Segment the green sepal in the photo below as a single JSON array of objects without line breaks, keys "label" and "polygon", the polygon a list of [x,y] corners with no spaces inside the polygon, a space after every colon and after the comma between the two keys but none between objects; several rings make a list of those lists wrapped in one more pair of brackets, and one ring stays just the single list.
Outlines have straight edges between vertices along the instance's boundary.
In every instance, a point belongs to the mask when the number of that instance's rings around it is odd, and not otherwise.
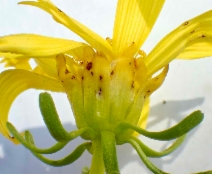
[{"label": "green sepal", "polygon": [[159,169],[151,163],[151,162],[147,157],[141,148],[139,144],[135,141],[131,139],[127,140],[126,139],[126,143],[128,143],[132,145],[133,147],[137,152],[139,156],[149,170],[150,170],[155,174],[167,174],[167,173]]},{"label": "green sepal", "polygon": [[[72,163],[78,159],[83,153],[85,150],[90,148],[92,143],[91,142],[88,142],[84,143],[80,145],[69,155],[62,159],[58,160],[51,160],[37,153],[31,151],[34,156],[43,162],[49,165],[54,166],[58,166],[56,167],[63,166],[64,166]],[[33,138],[29,132],[26,132],[25,135],[26,141],[31,144],[34,145],[34,141]]]},{"label": "green sepal", "polygon": [[181,121],[181,122],[174,126],[166,130],[159,132],[150,132],[143,129],[137,126],[132,125],[126,122],[122,122],[117,128],[116,131],[116,135],[119,134],[118,136],[118,138],[120,134],[120,138],[121,137],[121,133],[129,129],[131,129],[143,135],[152,139],[161,140],[163,141],[170,140],[177,138],[187,133],[199,124],[201,123],[204,117],[203,113],[200,112],[202,111],[195,111]]},{"label": "green sepal", "polygon": [[60,142],[65,142],[70,140],[71,138],[68,132],[64,129],[63,125],[62,125],[57,112],[56,109],[54,102],[51,96],[51,95],[46,92],[42,93],[40,93],[39,98],[39,104],[41,113],[43,117],[43,119],[50,133],[54,139]]},{"label": "green sepal", "polygon": [[132,136],[131,139],[137,143],[143,151],[147,157],[157,158],[165,156],[171,153],[177,149],[183,142],[185,139],[186,135],[184,135],[182,136],[175,141],[171,146],[164,150],[160,152],[154,150],[150,148],[143,143],[137,138]]},{"label": "green sepal", "polygon": [[120,174],[118,165],[116,151],[116,147],[115,134],[113,132],[107,131],[102,131],[101,134],[101,141],[103,157],[105,169],[107,174]]},{"label": "green sepal", "polygon": [[[55,144],[55,145],[51,147],[46,149],[42,149],[38,148],[37,147],[33,145],[28,143],[16,129],[11,123],[7,122],[6,124],[8,129],[15,138],[24,146],[31,151],[38,153],[45,154],[49,154],[54,153],[62,149],[68,142],[59,142]],[[75,138],[77,137],[86,131],[86,129],[84,129],[80,130],[82,129],[75,131],[75,137],[72,138]],[[25,133],[28,132],[27,130]]]}]

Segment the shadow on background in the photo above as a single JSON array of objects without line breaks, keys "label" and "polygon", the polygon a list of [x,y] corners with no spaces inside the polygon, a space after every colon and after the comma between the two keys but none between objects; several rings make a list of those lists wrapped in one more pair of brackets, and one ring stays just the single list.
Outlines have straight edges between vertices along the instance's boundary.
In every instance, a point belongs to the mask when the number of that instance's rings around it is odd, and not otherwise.
[{"label": "shadow on background", "polygon": [[[167,126],[163,128],[166,129],[170,127],[170,123],[174,120],[177,124],[179,122],[187,116],[184,113],[202,104],[204,100],[204,98],[194,98],[196,99],[173,101],[166,101],[165,105],[163,102],[159,103],[152,107],[151,106],[150,115],[150,121],[148,122],[147,129],[154,127],[154,125],[159,123],[166,119],[168,119],[169,120]],[[135,155],[131,146],[132,145],[122,145],[124,146],[118,148],[119,162],[120,168],[122,168],[127,164],[132,162],[136,162],[146,168],[146,167],[136,153]],[[181,153],[192,136],[198,128],[198,127],[188,133],[186,138],[183,144],[175,151],[167,157],[159,158],[150,158],[150,159],[158,168],[163,169],[163,165],[165,164],[169,164],[174,163],[175,158]],[[161,150],[166,148],[171,144],[167,142]],[[149,174],[153,173],[147,170],[147,173]],[[172,172],[170,171],[165,171],[168,172]],[[149,144],[144,143],[147,145]]]},{"label": "shadow on background", "polygon": [[[77,174],[81,173],[82,167],[86,166],[90,166],[91,159],[91,155],[87,152],[84,153],[82,157],[72,164],[64,167],[52,167],[42,163],[38,160],[27,150],[21,145],[16,146],[2,136],[0,138],[0,173],[4,174],[55,174],[61,173],[62,174],[71,174],[69,173]],[[181,121],[185,116],[183,113],[202,104],[204,99],[202,98],[195,98],[195,99],[180,101],[166,101],[166,104],[160,103],[152,107],[150,114],[151,120],[148,124],[147,129],[152,127],[165,119],[170,119],[170,123],[173,119],[177,122]],[[140,165],[144,166],[137,154],[132,153],[134,152],[133,148],[129,145],[125,145],[118,147],[118,154],[120,169],[122,169],[126,165],[132,162],[136,162]],[[40,127],[38,128],[29,129],[33,135],[35,139],[36,145],[41,148],[46,148],[51,146],[56,142],[50,135],[45,127]],[[163,164],[172,163],[177,156],[179,155],[186,145],[190,138],[195,132],[199,128],[195,128],[192,132],[189,133],[183,145],[173,153],[169,155],[169,159],[155,159],[151,158],[151,161],[158,167],[162,169],[163,168]],[[48,155],[46,156],[52,159],[58,159],[62,158],[70,153],[80,144],[84,142],[81,138],[77,138],[69,143],[66,147],[59,152],[54,154]],[[64,124],[64,126],[68,131],[75,130],[76,126],[72,124]],[[170,127],[169,123],[166,128]]]}]

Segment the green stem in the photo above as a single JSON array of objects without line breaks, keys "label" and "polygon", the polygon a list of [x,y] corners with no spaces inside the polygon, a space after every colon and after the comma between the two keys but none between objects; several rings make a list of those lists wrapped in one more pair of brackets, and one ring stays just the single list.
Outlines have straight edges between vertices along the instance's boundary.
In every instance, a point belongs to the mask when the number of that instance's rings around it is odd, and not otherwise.
[{"label": "green stem", "polygon": [[102,131],[101,134],[101,141],[102,147],[103,157],[105,168],[107,174],[120,174],[117,160],[116,149],[116,145],[115,134],[109,131]]},{"label": "green stem", "polygon": [[98,139],[96,139],[92,141],[93,155],[90,171],[90,173],[88,174],[104,174],[105,169],[104,168],[103,156],[102,151],[101,142],[100,138]]}]

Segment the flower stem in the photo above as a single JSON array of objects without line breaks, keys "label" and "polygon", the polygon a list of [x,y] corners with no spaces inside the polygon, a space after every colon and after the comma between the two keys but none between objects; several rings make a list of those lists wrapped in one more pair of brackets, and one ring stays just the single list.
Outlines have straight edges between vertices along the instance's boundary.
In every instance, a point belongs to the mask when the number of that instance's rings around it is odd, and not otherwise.
[{"label": "flower stem", "polygon": [[104,165],[102,151],[101,143],[101,139],[99,138],[100,139],[96,139],[92,141],[93,155],[90,171],[90,173],[88,174],[104,174],[105,168],[104,170]]},{"label": "flower stem", "polygon": [[107,131],[102,131],[101,134],[101,140],[103,156],[104,163],[106,171],[107,174],[120,174],[118,164],[116,152],[116,145],[115,134],[113,132]]}]

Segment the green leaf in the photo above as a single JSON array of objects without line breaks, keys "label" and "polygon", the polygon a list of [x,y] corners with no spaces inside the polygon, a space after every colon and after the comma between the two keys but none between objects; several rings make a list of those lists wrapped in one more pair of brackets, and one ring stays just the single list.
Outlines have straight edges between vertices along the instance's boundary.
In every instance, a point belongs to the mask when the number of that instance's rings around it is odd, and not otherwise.
[{"label": "green leaf", "polygon": [[143,143],[137,138],[132,136],[131,139],[135,141],[140,147],[148,158],[149,157],[157,158],[165,156],[171,153],[177,149],[183,142],[185,139],[186,135],[184,135],[182,136],[175,141],[170,147],[160,152],[158,152],[150,148]]},{"label": "green leaf", "polygon": [[65,142],[70,140],[71,138],[68,132],[64,129],[63,125],[62,125],[57,112],[55,106],[54,102],[51,96],[51,95],[46,92],[44,93],[40,93],[39,98],[39,103],[41,114],[42,112],[43,119],[50,133],[54,139],[61,142]]},{"label": "green leaf", "polygon": [[116,130],[116,135],[122,133],[128,129],[131,129],[143,135],[152,139],[160,140],[164,141],[167,140],[171,140],[179,137],[187,133],[201,123],[204,117],[203,113],[200,112],[202,111],[196,111],[194,112],[182,120],[181,122],[174,126],[166,130],[159,132],[150,132],[143,129],[137,126],[132,125],[128,123],[124,122],[119,125]]},{"label": "green leaf", "polygon": [[87,128],[82,128],[78,130],[70,132],[70,133],[65,130],[62,125],[58,115],[52,98],[51,95],[45,92],[46,93],[41,93],[39,96],[39,100],[40,108],[44,121],[50,133],[54,139],[60,142],[66,142],[71,140],[84,133],[87,133],[91,136],[89,137],[94,137],[96,136],[94,131],[90,128],[86,127]]},{"label": "green leaf", "polygon": [[[42,149],[38,148],[37,147],[33,145],[28,143],[16,129],[11,123],[7,122],[6,124],[8,129],[15,138],[24,146],[31,151],[38,153],[45,154],[49,154],[54,153],[62,149],[68,142],[59,142],[55,144],[55,145],[51,147],[46,149]],[[74,139],[75,138],[80,135],[87,130],[85,129],[80,129],[76,131],[75,131],[74,135],[75,135]],[[25,133],[28,132],[27,130]]]},{"label": "green leaf", "polygon": [[147,168],[153,172],[155,174],[167,174],[167,173],[162,171],[162,170],[159,169],[151,163],[151,162],[147,157],[141,148],[139,144],[135,141],[131,139],[127,140],[126,139],[126,143],[128,143],[132,145],[133,147],[137,152],[139,156],[144,163],[147,167]]},{"label": "green leaf", "polygon": [[[31,151],[34,156],[43,162],[49,165],[54,166],[58,166],[56,167],[63,166],[64,166],[72,163],[78,159],[83,153],[85,150],[90,148],[91,146],[91,142],[86,142],[88,143],[84,143],[80,145],[69,155],[62,159],[58,160],[51,160],[37,153]],[[34,142],[32,137],[30,133],[28,132],[26,132],[25,137],[26,137],[26,141],[31,144],[34,145]]]}]

